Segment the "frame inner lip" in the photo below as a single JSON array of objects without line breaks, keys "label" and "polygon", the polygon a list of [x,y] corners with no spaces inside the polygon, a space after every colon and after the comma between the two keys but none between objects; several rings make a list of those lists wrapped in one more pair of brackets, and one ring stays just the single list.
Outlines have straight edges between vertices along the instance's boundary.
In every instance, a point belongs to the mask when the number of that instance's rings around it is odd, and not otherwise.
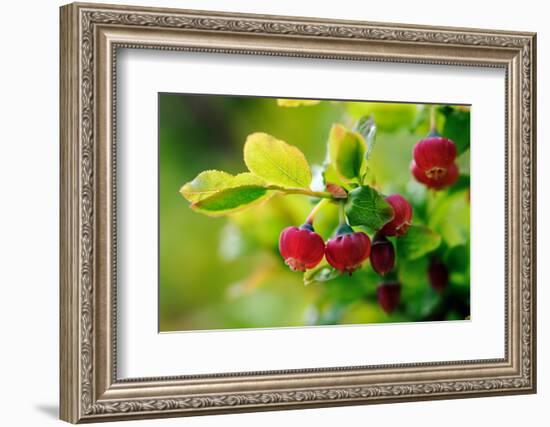
[{"label": "frame inner lip", "polygon": [[[112,350],[111,363],[114,368],[111,379],[113,384],[143,383],[149,383],[153,381],[177,381],[183,385],[189,381],[234,378],[277,376],[290,376],[314,374],[328,374],[331,378],[335,373],[339,376],[354,375],[356,371],[371,371],[377,369],[397,369],[451,367],[462,369],[468,369],[477,365],[483,366],[496,364],[505,367],[510,363],[508,348],[508,316],[505,315],[505,327],[504,358],[482,359],[404,363],[390,364],[339,366],[332,367],[232,372],[224,372],[209,374],[177,375],[145,377],[117,378],[117,309],[115,304],[111,315],[113,319],[112,334]],[[112,52],[111,81],[117,82],[116,68],[117,60],[117,52],[120,48],[157,50],[163,46],[146,43],[129,43],[115,39],[111,42]],[[266,51],[258,50],[239,50],[220,48],[199,48],[170,46],[170,50],[189,52],[239,54],[243,52],[252,55],[266,55]],[[473,63],[456,61],[453,65],[473,67],[505,68],[505,81],[509,79],[509,69],[504,64],[486,63]],[[285,52],[276,55],[303,58],[334,59],[343,59],[337,55],[297,54]],[[116,243],[116,174],[113,179],[113,225],[112,241]],[[383,58],[350,57],[345,60],[372,62],[394,62]],[[410,59],[407,63],[422,65],[426,64],[439,65],[449,65],[438,61]],[[116,153],[116,115],[113,115],[111,130],[113,145],[113,153]],[[112,96],[112,111],[116,113],[116,82],[111,86]],[[113,289],[113,300],[116,301],[116,271],[114,271],[112,278],[114,284]],[[508,305],[507,276],[505,276],[506,281],[505,290],[505,305]],[[112,168],[116,171],[116,155],[113,154]],[[116,267],[116,249],[111,261]],[[508,198],[506,197],[506,213],[508,210]],[[505,270],[509,261],[505,259]],[[507,98],[508,86],[505,90]],[[508,106],[506,102],[506,111]]]}]

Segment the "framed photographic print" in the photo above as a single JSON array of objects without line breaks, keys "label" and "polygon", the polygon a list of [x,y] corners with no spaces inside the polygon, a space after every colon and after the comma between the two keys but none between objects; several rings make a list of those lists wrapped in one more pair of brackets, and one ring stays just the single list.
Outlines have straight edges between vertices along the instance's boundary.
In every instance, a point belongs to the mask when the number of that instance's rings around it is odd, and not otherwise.
[{"label": "framed photographic print", "polygon": [[535,33],[449,28],[74,3],[61,8],[61,419],[74,423],[84,422],[527,393],[536,391],[536,332]]}]

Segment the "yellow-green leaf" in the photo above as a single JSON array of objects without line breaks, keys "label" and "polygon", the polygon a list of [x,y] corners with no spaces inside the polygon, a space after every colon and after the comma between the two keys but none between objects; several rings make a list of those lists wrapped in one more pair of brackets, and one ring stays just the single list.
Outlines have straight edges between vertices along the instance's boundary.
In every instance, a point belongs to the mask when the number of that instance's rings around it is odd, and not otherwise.
[{"label": "yellow-green leaf", "polygon": [[334,166],[337,172],[344,178],[350,180],[355,178],[359,178],[363,171],[366,161],[365,156],[367,147],[363,136],[356,132],[350,131],[340,124],[334,124],[331,129],[329,136],[328,144],[329,160]]},{"label": "yellow-green leaf", "polygon": [[307,106],[311,106],[319,104],[322,101],[318,100],[298,99],[279,99],[281,98],[277,99],[277,105],[281,107],[290,107]]},{"label": "yellow-green leaf", "polygon": [[237,212],[252,205],[266,198],[268,190],[264,187],[251,185],[246,185],[226,189],[219,191],[211,196],[200,200],[191,204],[191,208],[205,214],[213,216],[219,216]]},{"label": "yellow-green leaf", "polygon": [[191,181],[187,183],[180,189],[180,193],[190,202],[196,202],[202,199],[210,196],[222,189],[227,187],[228,182],[234,178],[231,174],[221,171],[213,170],[209,170],[200,173],[198,176]]},{"label": "yellow-green leaf", "polygon": [[231,184],[231,187],[235,187],[244,185],[265,186],[267,185],[266,181],[258,176],[250,172],[243,172],[245,173],[240,173],[234,176],[234,178]]},{"label": "yellow-green leaf", "polygon": [[224,189],[247,185],[265,186],[265,181],[251,173],[242,173],[235,176],[225,172],[216,170],[208,170],[201,173],[191,181],[187,183],[180,189],[180,193],[190,202],[197,202],[211,196]]},{"label": "yellow-green leaf", "polygon": [[309,165],[304,155],[299,149],[273,137],[273,136],[263,133],[254,133],[248,136],[244,148],[244,161],[250,171],[257,176],[266,180],[269,184],[273,184],[289,188],[309,188],[312,177]]}]

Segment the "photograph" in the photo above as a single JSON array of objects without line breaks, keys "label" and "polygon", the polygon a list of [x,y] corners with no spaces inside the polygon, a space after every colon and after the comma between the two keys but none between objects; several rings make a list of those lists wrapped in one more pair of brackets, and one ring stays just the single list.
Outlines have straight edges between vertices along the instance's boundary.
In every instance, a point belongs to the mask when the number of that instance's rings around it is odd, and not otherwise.
[{"label": "photograph", "polygon": [[470,105],[451,104],[405,103],[373,100],[306,99],[209,94],[158,93],[159,332],[376,324],[401,322],[470,321]]}]

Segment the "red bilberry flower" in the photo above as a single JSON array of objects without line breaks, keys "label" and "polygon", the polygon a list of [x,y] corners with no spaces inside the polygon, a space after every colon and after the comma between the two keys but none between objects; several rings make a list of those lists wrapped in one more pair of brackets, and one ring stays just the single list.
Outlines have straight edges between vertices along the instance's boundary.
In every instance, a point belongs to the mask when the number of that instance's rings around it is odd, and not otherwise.
[{"label": "red bilberry flower", "polygon": [[443,262],[436,258],[432,258],[429,265],[428,270],[428,275],[430,284],[433,289],[440,292],[444,290],[447,286],[449,281],[449,272],[447,266]]},{"label": "red bilberry flower", "polygon": [[306,223],[300,227],[291,226],[286,228],[281,232],[279,242],[279,250],[286,263],[292,270],[301,271],[315,267],[322,259],[324,254],[325,246],[324,242],[320,235],[315,233],[311,224]]},{"label": "red bilberry flower", "polygon": [[385,199],[392,207],[394,211],[394,218],[384,225],[379,233],[388,236],[401,236],[405,234],[411,222],[412,216],[412,207],[407,200],[398,194],[387,196]]},{"label": "red bilberry flower", "polygon": [[337,235],[329,240],[326,245],[325,254],[328,263],[336,269],[343,273],[347,272],[350,276],[356,269],[360,268],[362,263],[369,257],[371,246],[370,238],[364,232],[354,232],[352,228],[347,225],[341,225],[337,231]]},{"label": "red bilberry flower", "polygon": [[392,243],[382,234],[378,233],[374,238],[372,243],[370,257],[371,266],[376,273],[383,275],[391,271],[394,266],[395,260],[395,251]]},{"label": "red bilberry flower", "polygon": [[401,287],[400,283],[396,282],[388,282],[379,284],[377,288],[377,296],[378,302],[382,309],[388,314],[394,311],[399,304],[401,295]]},{"label": "red bilberry flower", "polygon": [[436,135],[431,135],[417,142],[413,149],[413,161],[411,164],[411,171],[414,177],[420,182],[431,188],[438,190],[451,185],[455,182],[458,177],[458,169],[455,163],[457,152],[455,144],[452,140]]}]

